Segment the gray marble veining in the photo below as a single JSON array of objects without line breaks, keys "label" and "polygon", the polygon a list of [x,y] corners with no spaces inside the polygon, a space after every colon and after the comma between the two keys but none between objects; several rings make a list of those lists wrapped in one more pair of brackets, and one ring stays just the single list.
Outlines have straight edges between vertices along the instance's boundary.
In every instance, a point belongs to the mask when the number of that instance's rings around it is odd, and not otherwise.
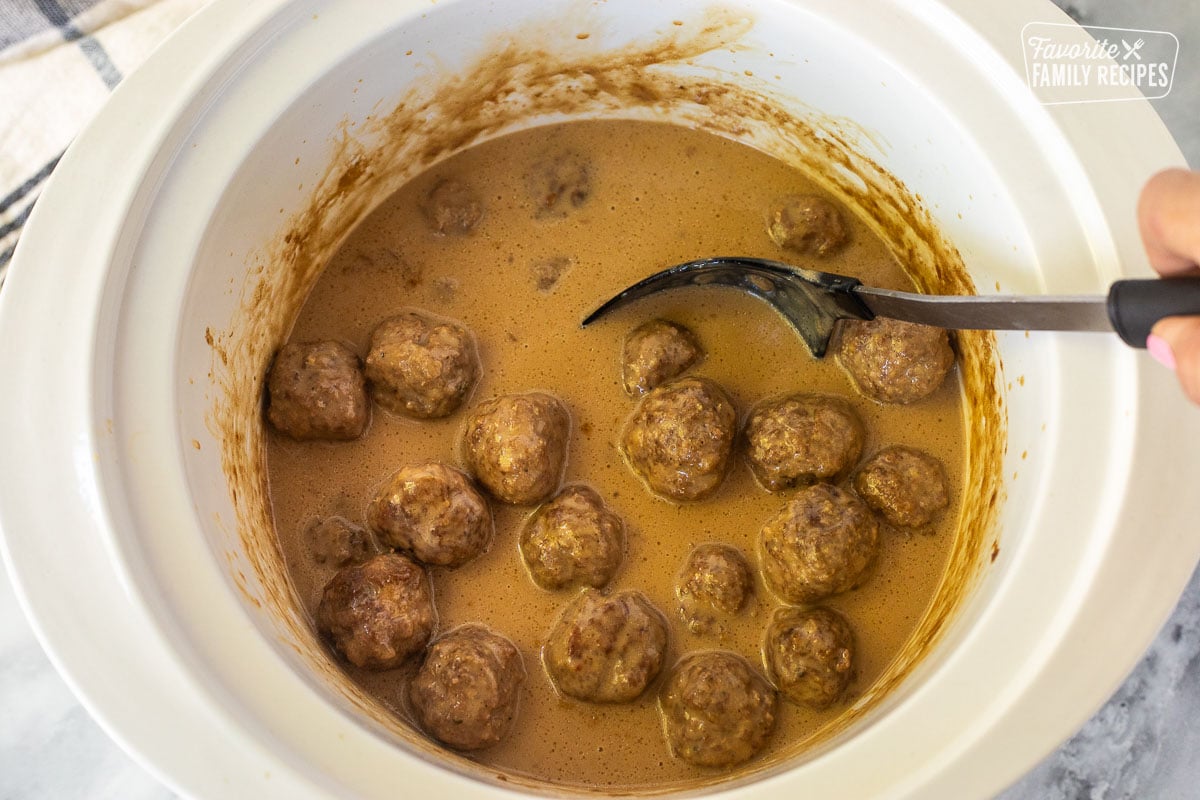
[{"label": "gray marble veining", "polygon": [[[999,797],[1003,800],[1110,800],[1200,797],[1200,571],[1139,666],[1106,705],[1075,736]],[[6,576],[0,578],[0,800],[35,798],[106,800],[166,800],[174,795],[122,752],[87,714],[49,663],[19,610]],[[1143,0],[1137,3],[1118,0],[1057,0],[1074,17],[1084,24],[1169,30],[1179,36],[1181,48],[1175,83],[1170,96],[1154,103],[1192,166],[1200,166],[1200,6],[1190,0]]]}]

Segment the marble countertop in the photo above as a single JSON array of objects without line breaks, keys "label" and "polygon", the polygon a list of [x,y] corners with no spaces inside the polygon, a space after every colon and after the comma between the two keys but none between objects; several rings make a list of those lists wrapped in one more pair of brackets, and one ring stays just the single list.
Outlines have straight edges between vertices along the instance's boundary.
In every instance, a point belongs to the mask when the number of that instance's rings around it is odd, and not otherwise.
[{"label": "marble countertop", "polygon": [[[1200,574],[1198,570],[1171,617],[1139,665],[1111,699],[1077,734],[1000,796],[1004,800],[1118,800],[1124,798],[1179,798],[1200,796],[1200,626]],[[165,800],[176,796],[117,747],[87,714],[49,663],[20,610],[7,576],[0,573],[0,744],[0,799],[37,798],[108,800]],[[1082,24],[1167,30],[1179,36],[1180,51],[1175,84],[1169,96],[1154,103],[1192,165],[1200,168],[1200,105],[1200,5],[1190,0],[1143,0],[1137,4],[1115,0],[1055,0]]]}]

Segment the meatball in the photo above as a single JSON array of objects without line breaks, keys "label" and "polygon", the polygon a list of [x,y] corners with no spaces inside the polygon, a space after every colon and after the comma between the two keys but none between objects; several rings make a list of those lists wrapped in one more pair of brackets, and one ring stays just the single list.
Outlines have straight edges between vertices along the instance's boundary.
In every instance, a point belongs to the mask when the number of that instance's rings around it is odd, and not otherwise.
[{"label": "meatball", "polygon": [[639,696],[660,671],[667,646],[668,634],[664,618],[641,593],[629,591],[619,592],[607,597],[594,590],[586,589],[566,607],[549,633],[542,652],[545,666],[552,681],[562,694],[582,700],[599,703],[618,703],[631,701]]},{"label": "meatball", "polygon": [[600,588],[608,583],[622,560],[624,545],[623,524],[619,516],[609,510],[596,492],[585,486],[570,486],[539,508],[523,529],[519,545],[524,561],[534,581],[543,588],[551,590],[582,585]]},{"label": "meatball", "polygon": [[373,331],[366,363],[366,376],[371,382],[372,395],[379,404],[389,411],[420,419],[444,417],[456,411],[476,382],[480,370],[474,341],[467,329],[457,322],[439,319],[422,312],[409,311],[385,320]]},{"label": "meatball", "polygon": [[363,561],[370,549],[370,543],[366,531],[361,527],[339,516],[331,516],[314,519],[307,528],[305,534],[314,559],[318,563],[339,567],[351,562]]},{"label": "meatball", "polygon": [[736,615],[744,606],[753,589],[750,567],[740,551],[730,545],[710,543],[700,545],[691,551],[677,579],[676,589],[682,619],[693,633],[704,634],[720,629],[720,617]]},{"label": "meatball", "polygon": [[938,459],[920,450],[902,446],[892,446],[879,451],[865,463],[854,479],[854,488],[867,504],[894,526],[915,528],[925,526],[949,504],[946,473],[942,464]]},{"label": "meatball", "polygon": [[797,704],[817,709],[827,708],[841,697],[854,676],[856,647],[853,630],[842,615],[828,608],[820,607],[805,609],[786,607],[776,611],[767,630],[764,643],[764,661],[769,675],[784,696]]},{"label": "meatball", "polygon": [[694,500],[706,497],[718,488],[726,473],[737,428],[736,414],[733,402],[717,384],[702,378],[683,378],[653,389],[642,398],[623,434],[622,447],[631,467],[645,482],[652,492],[673,500]]},{"label": "meatball", "polygon": [[809,603],[852,589],[863,580],[878,551],[879,542],[877,521],[865,504],[852,493],[828,484],[817,484],[800,491],[760,532],[760,559],[764,576],[774,591],[788,603]]},{"label": "meatball", "polygon": [[498,499],[513,504],[532,504],[544,501],[558,488],[565,465],[570,419],[567,409],[557,398],[543,393],[529,393],[496,397],[477,406],[467,421],[464,438],[464,457],[468,467],[482,484]]},{"label": "meatball", "polygon": [[706,651],[687,654],[674,666],[663,687],[659,700],[667,741],[672,754],[691,764],[708,767],[724,767],[743,763],[751,758],[765,746],[776,725],[778,696],[765,679],[740,656],[729,651]]},{"label": "meatball", "polygon": [[638,396],[680,375],[703,358],[704,353],[696,337],[689,329],[672,322],[661,320],[654,320],[638,326],[625,340],[622,361],[623,384],[626,391],[631,395]]},{"label": "meatball", "polygon": [[573,210],[583,206],[591,195],[591,164],[585,157],[575,152],[565,152],[538,162],[528,176],[528,186],[537,216],[563,217]]},{"label": "meatball", "polygon": [[516,715],[520,692],[525,679],[525,671],[521,655],[511,641],[479,624],[467,624],[454,629],[433,643],[409,687],[409,696],[417,718],[424,730],[443,743],[462,750],[478,750],[497,744],[507,734]]},{"label": "meatball", "polygon": [[847,473],[861,455],[865,435],[863,425],[858,415],[849,404],[839,398],[811,395],[792,395],[757,406],[751,413],[746,424],[747,458],[757,480],[769,491],[774,492],[819,481],[832,481]]},{"label": "meatball", "polygon": [[340,342],[327,341],[314,343],[290,343],[283,346],[276,357],[268,378],[268,419],[276,429],[298,440],[326,439],[333,440],[350,440],[359,437],[367,425],[369,414],[365,383],[358,356]]},{"label": "meatball", "polygon": [[429,578],[422,567],[404,555],[389,553],[375,556],[363,563],[342,568],[325,587],[317,612],[318,628],[331,638],[337,649],[354,665],[375,670],[384,670],[398,667],[406,657],[424,648],[437,624]]},{"label": "meatball", "polygon": [[459,566],[485,551],[491,540],[493,523],[487,502],[463,472],[444,464],[429,463],[401,468],[380,487],[368,508],[367,522],[383,544],[411,552],[419,560],[427,564],[451,567]]},{"label": "meatball", "polygon": [[434,185],[421,204],[422,210],[431,228],[438,234],[464,235],[475,229],[483,217],[484,210],[482,202],[477,193],[469,186],[455,179],[443,179]]},{"label": "meatball", "polygon": [[837,356],[864,395],[879,402],[903,404],[912,403],[933,393],[943,382],[954,362],[954,355],[947,331],[940,328],[880,317],[871,321],[843,320]]},{"label": "meatball", "polygon": [[836,251],[848,240],[850,232],[842,212],[831,202],[819,196],[806,194],[783,197],[768,215],[768,232],[772,240],[780,247],[802,253],[824,257]]},{"label": "meatball", "polygon": [[552,292],[573,266],[572,258],[565,256],[555,256],[535,261],[531,266],[531,275],[535,286],[538,291],[544,293]]}]

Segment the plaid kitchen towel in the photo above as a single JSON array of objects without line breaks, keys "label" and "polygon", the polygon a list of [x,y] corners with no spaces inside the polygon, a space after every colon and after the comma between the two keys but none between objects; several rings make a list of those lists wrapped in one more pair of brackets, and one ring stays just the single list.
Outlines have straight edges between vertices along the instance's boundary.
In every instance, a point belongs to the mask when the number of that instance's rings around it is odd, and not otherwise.
[{"label": "plaid kitchen towel", "polygon": [[0,0],[0,286],[23,226],[42,187],[69,143],[105,102],[109,92],[175,28],[208,0]]}]

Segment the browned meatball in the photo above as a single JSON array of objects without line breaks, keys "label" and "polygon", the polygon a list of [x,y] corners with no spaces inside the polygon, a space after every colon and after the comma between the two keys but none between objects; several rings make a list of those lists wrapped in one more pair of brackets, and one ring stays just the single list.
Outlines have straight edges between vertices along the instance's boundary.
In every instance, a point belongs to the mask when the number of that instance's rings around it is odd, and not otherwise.
[{"label": "browned meatball", "polygon": [[445,417],[457,409],[469,393],[480,373],[473,336],[461,324],[416,311],[407,311],[384,321],[373,331],[366,363],[366,376],[371,382],[372,395],[379,404],[389,411],[420,419]]},{"label": "browned meatball", "polygon": [[667,741],[672,754],[691,764],[708,767],[732,766],[749,760],[765,746],[776,725],[778,700],[776,693],[762,676],[739,655],[724,650],[688,653],[675,665],[662,689],[659,700]]},{"label": "browned meatball", "polygon": [[768,232],[773,241],[781,247],[794,251],[823,257],[835,252],[849,239],[850,231],[841,211],[831,202],[817,195],[800,194],[783,197],[768,215]]},{"label": "browned meatball", "polygon": [[683,378],[653,389],[642,398],[623,434],[622,448],[631,466],[652,492],[673,500],[694,500],[706,497],[718,488],[725,476],[737,429],[736,412],[732,401],[722,388],[710,380],[701,378]]},{"label": "browned meatball", "polygon": [[519,545],[524,561],[534,581],[543,588],[553,590],[571,586],[588,586],[600,588],[607,584],[622,560],[624,547],[624,527],[620,517],[607,508],[599,495],[587,486],[570,486],[539,508],[523,529]]},{"label": "browned meatball", "polygon": [[358,356],[339,342],[327,341],[312,343],[290,343],[283,346],[276,357],[268,378],[268,419],[276,429],[296,439],[305,440],[317,439],[350,440],[359,437],[367,425],[369,414],[365,383]]},{"label": "browned meatball", "polygon": [[692,550],[677,578],[676,588],[681,616],[692,632],[702,634],[721,631],[721,618],[737,614],[745,605],[753,590],[753,583],[749,565],[740,551],[732,546],[716,543],[701,544]]},{"label": "browned meatball", "polygon": [[532,504],[544,501],[558,488],[564,470],[571,419],[566,408],[557,398],[543,393],[529,393],[496,397],[477,406],[467,421],[464,438],[464,457],[468,467],[482,484],[498,499],[513,504]]},{"label": "browned meatball", "polygon": [[550,678],[561,693],[581,700],[600,703],[621,703],[636,699],[660,671],[667,646],[668,635],[665,620],[655,607],[640,593],[629,591],[619,592],[607,597],[592,589],[586,589],[566,607],[552,628],[543,647],[543,660]]},{"label": "browned meatball", "polygon": [[663,320],[652,320],[634,329],[625,340],[623,350],[623,382],[625,390],[631,395],[638,396],[681,374],[704,358],[704,352],[694,334],[688,329],[678,324]]},{"label": "browned meatball", "polygon": [[380,487],[368,508],[368,523],[383,544],[411,552],[417,559],[427,564],[451,567],[459,566],[485,551],[490,543],[493,527],[490,510],[484,498],[461,471],[439,462],[401,468]]},{"label": "browned meatball", "polygon": [[776,611],[767,630],[764,645],[764,660],[769,675],[781,692],[795,703],[817,709],[829,707],[841,697],[854,676],[856,647],[853,630],[842,615],[825,607],[807,608],[784,607]]},{"label": "browned meatball", "polygon": [[421,204],[421,208],[432,229],[439,234],[463,235],[471,232],[477,227],[484,214],[483,204],[477,193],[469,185],[454,179],[443,179],[434,185]]},{"label": "browned meatball", "polygon": [[837,353],[840,361],[865,396],[884,403],[908,404],[924,398],[940,387],[955,361],[947,331],[940,328],[879,317],[871,321],[849,320],[843,321]]},{"label": "browned meatball", "polygon": [[828,484],[817,484],[800,491],[760,532],[760,559],[764,576],[773,590],[789,603],[808,603],[852,589],[863,580],[878,551],[878,523],[864,503],[852,493]]},{"label": "browned meatball", "polygon": [[510,640],[479,624],[467,624],[450,631],[431,645],[419,670],[409,686],[409,695],[419,723],[430,735],[449,746],[464,750],[478,750],[497,744],[508,732],[516,715],[525,671],[520,653]]},{"label": "browned meatball", "polygon": [[902,527],[921,527],[926,525],[949,504],[946,473],[940,460],[918,449],[901,446],[891,446],[880,451],[869,459],[854,478],[854,488],[871,508],[881,513],[889,523]]},{"label": "browned meatball", "polygon": [[345,567],[337,573],[325,588],[317,612],[318,628],[332,639],[337,649],[354,665],[375,670],[396,668],[410,655],[423,649],[430,638],[437,622],[429,579],[422,567],[404,555],[389,553],[375,556],[362,564]]},{"label": "browned meatball", "polygon": [[528,175],[528,185],[537,216],[562,217],[585,204],[591,194],[591,165],[588,159],[576,152],[564,152],[545,159],[536,164]]},{"label": "browned meatball", "polygon": [[752,410],[746,424],[747,458],[758,481],[769,491],[781,491],[797,485],[807,485],[817,481],[832,481],[847,473],[861,455],[864,439],[864,428],[859,416],[849,404],[839,398],[797,394],[765,403]]},{"label": "browned meatball", "polygon": [[306,538],[314,559],[318,563],[340,567],[352,561],[362,561],[370,550],[370,542],[366,531],[361,527],[339,516],[320,517],[312,521],[306,530]]}]

